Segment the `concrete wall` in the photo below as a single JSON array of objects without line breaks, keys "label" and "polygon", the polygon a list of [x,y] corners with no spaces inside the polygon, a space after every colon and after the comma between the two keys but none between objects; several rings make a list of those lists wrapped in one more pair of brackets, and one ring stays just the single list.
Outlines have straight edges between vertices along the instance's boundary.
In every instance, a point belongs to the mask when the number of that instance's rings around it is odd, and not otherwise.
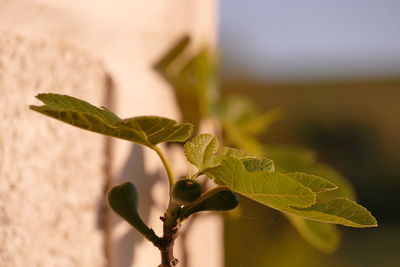
[{"label": "concrete wall", "polygon": [[[160,232],[161,224],[158,218],[164,211],[167,192],[165,174],[153,152],[123,141],[115,140],[111,141],[43,117],[27,110],[26,106],[34,102],[34,94],[45,91],[63,92],[83,98],[97,105],[105,104],[122,117],[127,117],[147,114],[158,115],[179,119],[180,115],[171,90],[150,67],[177,38],[188,33],[193,37],[195,48],[203,45],[214,46],[216,33],[216,2],[212,0],[135,1],[130,0],[100,1],[0,0],[0,59],[0,98],[2,118],[0,138],[0,222],[2,226],[0,232],[0,266],[101,266],[104,262],[113,266],[157,266],[159,262],[158,251],[120,220],[112,217],[112,230],[104,232],[104,210],[99,202],[103,194],[103,186],[111,177],[114,183],[129,179],[137,185],[141,196],[141,212],[151,226]],[[205,216],[203,220],[195,222],[187,238],[189,259],[189,266],[222,266],[221,222],[217,216]],[[175,166],[181,170],[185,168],[181,151],[173,147],[167,154]],[[181,244],[177,243],[177,257],[182,256]],[[192,253],[195,247],[205,248],[201,253]],[[99,216],[102,221],[99,228],[97,222]]]},{"label": "concrete wall", "polygon": [[0,32],[0,115],[1,119],[0,130],[0,266],[100,266],[104,261],[102,246],[103,235],[97,228],[97,210],[102,191],[102,183],[104,175],[100,167],[103,163],[104,157],[102,151],[104,138],[69,127],[64,127],[57,122],[45,118],[27,109],[28,105],[34,103],[34,95],[45,90],[75,95],[84,98],[89,98],[96,103],[101,103],[106,76],[102,65],[96,60],[81,51],[65,45],[31,41],[7,32]]}]

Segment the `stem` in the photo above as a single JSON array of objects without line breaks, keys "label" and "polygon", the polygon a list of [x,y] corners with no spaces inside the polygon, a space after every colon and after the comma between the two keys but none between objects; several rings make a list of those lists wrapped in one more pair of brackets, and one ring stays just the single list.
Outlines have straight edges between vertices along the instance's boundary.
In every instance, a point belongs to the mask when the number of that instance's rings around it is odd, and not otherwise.
[{"label": "stem", "polygon": [[[178,235],[177,215],[177,211],[180,207],[175,205],[170,202],[169,206],[165,214],[165,217],[160,217],[163,222],[163,237],[158,239],[154,244],[160,250],[161,256],[161,263],[158,267],[173,267],[178,264],[178,260],[174,257],[173,252],[174,242]],[[174,183],[174,176],[171,168],[168,162],[164,153],[157,145],[152,148],[156,151],[162,162],[167,173],[169,184],[169,188],[171,192],[171,190]]]},{"label": "stem", "polygon": [[135,225],[134,228],[141,233],[144,237],[155,245],[159,242],[161,238],[156,235],[153,229],[152,229],[148,227],[143,223],[144,224]]},{"label": "stem", "polygon": [[193,179],[195,179],[199,177],[199,176],[203,174],[204,173],[202,173],[199,171],[197,171],[193,176],[192,174],[190,178]]},{"label": "stem", "polygon": [[174,242],[178,235],[178,226],[169,226],[165,223],[167,218],[163,217],[160,219],[164,222],[163,229],[163,237],[154,245],[159,248],[161,255],[161,263],[158,267],[173,267],[177,265],[178,264],[178,260],[174,257],[173,252]]},{"label": "stem", "polygon": [[169,186],[170,190],[170,192],[174,183],[174,176],[171,168],[168,162],[164,153],[158,146],[154,146],[153,148],[156,152],[160,158],[162,162],[167,173],[168,178],[169,182]]}]

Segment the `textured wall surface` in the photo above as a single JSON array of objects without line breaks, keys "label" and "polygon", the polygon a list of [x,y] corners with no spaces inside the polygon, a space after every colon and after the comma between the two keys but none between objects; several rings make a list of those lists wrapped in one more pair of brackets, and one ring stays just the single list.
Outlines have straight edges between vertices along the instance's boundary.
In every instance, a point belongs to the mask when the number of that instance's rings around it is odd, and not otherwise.
[{"label": "textured wall surface", "polygon": [[97,228],[97,212],[99,199],[102,195],[103,175],[101,168],[103,161],[103,138],[79,130],[38,114],[28,109],[29,104],[38,103],[34,97],[38,92],[49,91],[78,95],[101,105],[104,90],[105,72],[99,63],[84,53],[62,44],[52,44],[29,40],[4,32],[0,32],[0,169],[0,266],[8,267],[45,266],[100,266],[103,262],[102,234]]},{"label": "textured wall surface", "polygon": [[[114,0],[98,1],[94,0],[82,1],[75,0],[65,1],[39,0],[0,0],[0,28],[32,38],[40,38],[51,42],[62,41],[89,52],[102,62],[113,81],[113,101],[112,110],[122,117],[145,115],[159,115],[176,119],[180,118],[172,90],[152,69],[152,65],[181,35],[188,34],[193,38],[193,48],[206,45],[214,48],[216,39],[216,0],[170,0],[166,1]],[[105,176],[113,176],[113,185],[127,179],[133,181],[140,192],[140,211],[147,223],[160,234],[162,225],[159,217],[165,211],[168,192],[165,175],[159,160],[153,152],[121,140],[113,140],[111,145],[112,157],[110,164],[110,172]],[[113,222],[115,227],[108,239],[108,257],[112,267],[140,267],[157,266],[160,261],[160,255],[156,248],[137,233],[131,230],[128,224],[114,217]],[[203,220],[199,220],[191,230],[186,242],[188,255],[196,255],[188,258],[188,267],[222,267],[222,240],[221,221],[218,216],[205,216]],[[168,157],[179,170],[185,169],[182,153],[177,148],[166,152]],[[84,92],[70,89],[69,93],[85,98],[99,105],[98,92],[88,90]],[[183,252],[181,242],[177,241],[176,256],[180,259]],[[96,140],[96,135],[73,129],[75,134],[82,134]],[[85,71],[75,69],[67,73],[73,77],[80,75]],[[54,88],[42,87],[39,91],[54,91]],[[85,84],[90,83],[83,74],[81,78]],[[100,266],[96,262],[85,266]],[[206,233],[208,239],[195,237],[201,237]],[[100,173],[100,161],[97,166]],[[200,246],[202,251],[196,253]],[[95,207],[90,211],[95,213]],[[19,93],[25,95],[27,91]],[[69,126],[62,126],[64,130]],[[48,153],[54,148],[50,147]],[[56,58],[51,59],[56,62]]]}]

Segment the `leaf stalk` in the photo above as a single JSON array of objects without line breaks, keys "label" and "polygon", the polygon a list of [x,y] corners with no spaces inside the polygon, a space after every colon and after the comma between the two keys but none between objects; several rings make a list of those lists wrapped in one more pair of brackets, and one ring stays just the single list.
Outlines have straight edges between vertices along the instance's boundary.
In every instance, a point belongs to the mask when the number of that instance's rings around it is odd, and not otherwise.
[{"label": "leaf stalk", "polygon": [[154,146],[153,148],[156,152],[160,158],[162,162],[167,173],[169,184],[170,192],[174,183],[174,176],[171,168],[168,162],[164,153],[158,146]]}]

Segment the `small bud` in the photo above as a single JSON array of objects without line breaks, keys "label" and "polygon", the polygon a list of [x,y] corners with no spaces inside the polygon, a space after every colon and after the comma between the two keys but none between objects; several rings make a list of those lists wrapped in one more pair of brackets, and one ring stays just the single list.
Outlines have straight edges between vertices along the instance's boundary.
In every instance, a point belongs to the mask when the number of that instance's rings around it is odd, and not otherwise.
[{"label": "small bud", "polygon": [[221,191],[217,192],[203,199],[194,205],[190,205],[183,208],[180,215],[180,219],[183,220],[187,218],[191,215],[198,212],[205,211],[228,211],[234,209],[239,203],[239,199],[237,195],[233,192],[228,189]]},{"label": "small bud", "polygon": [[182,179],[178,181],[173,185],[173,186],[171,194],[173,200],[182,205],[187,204],[196,200],[200,197],[201,193],[201,185],[197,182],[195,180],[189,179]]},{"label": "small bud", "polygon": [[113,211],[124,219],[143,235],[149,240],[153,243],[157,241],[157,237],[152,229],[147,226],[143,221],[140,216],[138,212],[139,197],[135,186],[130,182],[125,182],[121,184],[113,187],[112,187],[107,194],[107,202],[109,206]]}]

